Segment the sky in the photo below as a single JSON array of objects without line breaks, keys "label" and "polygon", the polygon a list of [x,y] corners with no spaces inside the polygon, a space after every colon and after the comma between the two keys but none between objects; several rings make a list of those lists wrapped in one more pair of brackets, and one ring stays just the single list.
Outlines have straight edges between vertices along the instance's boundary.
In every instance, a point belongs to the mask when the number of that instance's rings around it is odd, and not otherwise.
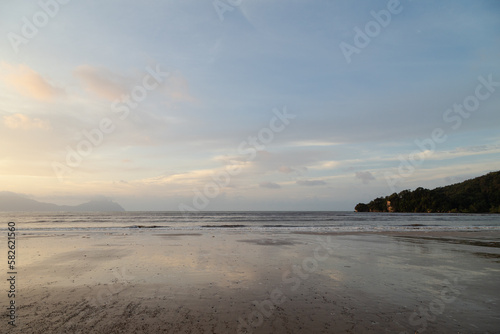
[{"label": "sky", "polygon": [[110,198],[129,210],[341,210],[352,211],[356,204],[416,187],[435,188],[500,170],[500,5],[499,1],[417,0],[386,1],[266,0],[102,1],[32,0],[28,1],[2,1],[0,11],[0,191],[15,192],[40,201],[71,205],[97,198]]}]

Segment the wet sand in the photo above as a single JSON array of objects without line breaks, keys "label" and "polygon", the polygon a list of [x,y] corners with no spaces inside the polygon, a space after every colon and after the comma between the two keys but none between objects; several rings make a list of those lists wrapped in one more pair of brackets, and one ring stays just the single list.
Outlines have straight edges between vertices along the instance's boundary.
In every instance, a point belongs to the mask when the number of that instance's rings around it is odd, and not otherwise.
[{"label": "wet sand", "polygon": [[151,229],[141,229],[124,233],[76,232],[55,235],[45,234],[20,234],[17,248],[18,265],[16,303],[17,327],[9,328],[6,307],[0,332],[19,333],[416,333],[500,333],[500,232],[471,232],[315,233],[248,233],[218,230],[188,233],[168,232]]}]

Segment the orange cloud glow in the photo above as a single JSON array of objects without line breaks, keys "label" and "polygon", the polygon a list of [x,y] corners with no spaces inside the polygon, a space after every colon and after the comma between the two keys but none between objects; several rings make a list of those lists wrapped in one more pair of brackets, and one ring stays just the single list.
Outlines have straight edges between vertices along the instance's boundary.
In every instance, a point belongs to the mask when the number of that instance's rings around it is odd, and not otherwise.
[{"label": "orange cloud glow", "polygon": [[64,91],[61,89],[54,86],[49,83],[38,73],[29,67],[23,64],[19,64],[17,67],[4,62],[0,64],[0,70],[2,74],[2,80],[8,85],[16,89],[19,93],[32,98],[44,101],[51,101],[59,96],[64,95]]},{"label": "orange cloud glow", "polygon": [[3,121],[5,126],[12,129],[34,129],[36,128],[48,130],[51,128],[49,122],[41,120],[37,118],[31,118],[25,115],[17,113],[17,114],[8,115],[3,117]]}]

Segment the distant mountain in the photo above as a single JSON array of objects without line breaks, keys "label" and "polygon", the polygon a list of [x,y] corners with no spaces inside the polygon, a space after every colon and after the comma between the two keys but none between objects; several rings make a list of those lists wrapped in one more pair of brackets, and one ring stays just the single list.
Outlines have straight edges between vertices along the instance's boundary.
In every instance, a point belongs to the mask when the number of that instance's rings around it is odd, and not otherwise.
[{"label": "distant mountain", "polygon": [[464,213],[500,213],[500,171],[498,171],[459,183],[431,190],[420,187],[413,191],[407,190],[384,197],[380,197],[367,204],[361,203],[357,204],[355,208],[356,212],[409,212]]},{"label": "distant mountain", "polygon": [[124,211],[126,210],[117,203],[110,200],[94,200],[69,208],[73,208],[73,209],[69,211],[81,211],[79,212],[86,211],[108,212],[113,211],[111,212],[118,211]]},{"label": "distant mountain", "polygon": [[106,212],[125,211],[125,209],[115,202],[106,199],[100,200],[94,200],[75,206],[59,205],[48,203],[39,202],[35,200],[27,198],[21,195],[9,192],[0,192],[0,211],[26,211],[30,212],[51,211],[82,212]]}]

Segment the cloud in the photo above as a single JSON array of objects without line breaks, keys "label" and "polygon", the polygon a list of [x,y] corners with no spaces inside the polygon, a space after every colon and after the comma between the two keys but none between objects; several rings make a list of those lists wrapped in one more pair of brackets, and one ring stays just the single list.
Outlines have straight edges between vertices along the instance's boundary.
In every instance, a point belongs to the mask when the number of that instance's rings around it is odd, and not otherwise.
[{"label": "cloud", "polygon": [[297,180],[296,183],[301,186],[322,186],[327,184],[325,181],[321,180]]},{"label": "cloud", "polygon": [[332,146],[341,145],[342,143],[343,142],[338,142],[323,140],[300,140],[302,141],[297,141],[291,142],[291,146],[292,145],[296,147],[303,147],[322,146]]},{"label": "cloud", "polygon": [[338,161],[325,161],[310,167],[313,169],[320,170],[328,170],[336,168],[340,165],[340,162]]},{"label": "cloud", "polygon": [[449,152],[453,154],[460,153],[472,153],[485,152],[498,150],[500,147],[500,145],[475,145],[477,146],[459,147],[452,151]]},{"label": "cloud", "polygon": [[178,72],[176,72],[167,79],[166,88],[167,94],[173,101],[178,102],[194,102],[195,98],[190,95],[189,84],[187,79]]},{"label": "cloud", "polygon": [[[74,76],[79,79],[86,91],[90,92],[104,99],[111,101],[120,100],[125,95],[129,95],[135,85],[142,84],[143,80],[142,76],[134,77],[128,77],[113,72],[105,68],[96,67],[85,64],[77,67],[74,72]],[[171,103],[190,102],[194,102],[195,98],[190,95],[188,80],[178,71],[169,75],[163,84],[163,94]]]},{"label": "cloud", "polygon": [[0,65],[0,73],[2,74],[3,80],[6,84],[15,88],[19,93],[32,98],[44,101],[51,101],[58,97],[65,95],[65,92],[61,89],[52,85],[38,73],[29,67],[23,64],[19,64],[17,67],[3,62]]},{"label": "cloud", "polygon": [[263,182],[258,185],[262,188],[273,189],[279,189],[282,187],[278,184],[273,182]]},{"label": "cloud", "polygon": [[87,91],[91,92],[102,98],[112,101],[120,99],[122,95],[126,95],[129,90],[128,88],[129,84],[127,79],[106,69],[84,64],[79,66],[75,69],[74,74],[81,82]]},{"label": "cloud", "polygon": [[37,129],[35,128],[47,130],[51,129],[50,122],[38,119],[39,118],[31,118],[25,115],[17,113],[17,114],[8,115],[3,117],[3,121],[5,126],[12,129],[21,129],[25,130],[30,129]]},{"label": "cloud", "polygon": [[295,170],[291,168],[286,166],[283,166],[279,168],[279,172],[287,174],[293,173],[292,172]]},{"label": "cloud", "polygon": [[367,171],[365,172],[356,172],[355,175],[356,178],[361,180],[364,183],[362,184],[367,184],[375,180],[375,178],[372,174],[371,172]]},{"label": "cloud", "polygon": [[278,172],[285,174],[290,174],[294,173],[298,176],[300,176],[303,174],[308,172],[308,168],[304,166],[294,167],[294,168],[286,166],[283,166],[278,169]]}]

